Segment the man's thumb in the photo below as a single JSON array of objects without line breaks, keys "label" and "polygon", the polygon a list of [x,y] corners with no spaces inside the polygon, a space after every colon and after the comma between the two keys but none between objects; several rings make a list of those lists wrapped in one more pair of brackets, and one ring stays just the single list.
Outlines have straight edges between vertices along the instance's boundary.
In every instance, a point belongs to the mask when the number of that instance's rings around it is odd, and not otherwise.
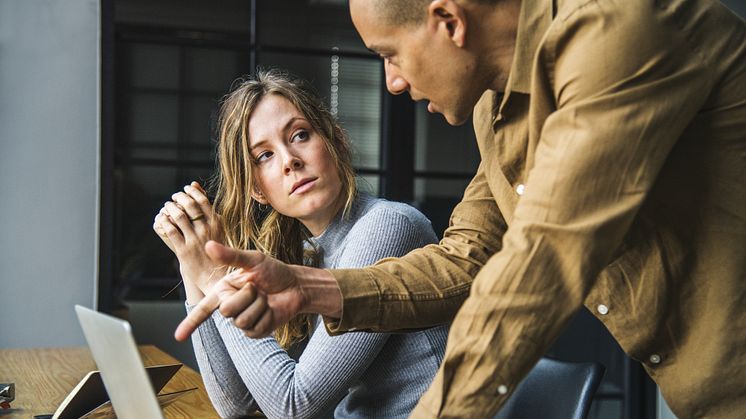
[{"label": "man's thumb", "polygon": [[243,251],[231,248],[212,240],[205,243],[205,253],[215,262],[224,265],[243,268],[251,268],[262,261],[259,259],[262,257],[261,253],[248,251]]}]

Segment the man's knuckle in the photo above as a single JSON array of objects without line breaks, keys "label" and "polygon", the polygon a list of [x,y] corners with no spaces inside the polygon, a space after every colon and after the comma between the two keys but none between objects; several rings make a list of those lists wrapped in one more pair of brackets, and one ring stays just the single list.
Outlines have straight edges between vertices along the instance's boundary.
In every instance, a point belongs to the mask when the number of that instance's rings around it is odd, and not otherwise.
[{"label": "man's knuckle", "polygon": [[239,317],[234,319],[234,325],[239,328],[242,329],[247,329],[249,325],[249,323],[245,317]]},{"label": "man's knuckle", "polygon": [[230,306],[226,304],[222,304],[218,309],[221,315],[222,315],[225,317],[231,317],[232,311]]},{"label": "man's knuckle", "polygon": [[245,298],[250,301],[250,300],[254,300],[256,297],[256,292],[252,284],[248,283],[242,288],[242,292],[244,293],[244,298]]},{"label": "man's knuckle", "polygon": [[263,311],[264,311],[268,308],[268,304],[266,298],[263,297],[265,296],[259,296],[257,300],[258,307]]}]

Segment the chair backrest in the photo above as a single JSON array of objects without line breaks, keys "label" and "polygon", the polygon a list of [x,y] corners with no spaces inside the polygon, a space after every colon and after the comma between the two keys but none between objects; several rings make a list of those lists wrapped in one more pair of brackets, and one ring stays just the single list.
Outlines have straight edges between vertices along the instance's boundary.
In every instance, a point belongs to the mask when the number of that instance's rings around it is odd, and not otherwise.
[{"label": "chair backrest", "polygon": [[605,369],[600,363],[577,363],[561,361],[547,358],[542,358],[518,386],[511,396],[498,413],[493,419],[515,419],[522,418],[540,419],[544,418],[561,419],[582,419],[586,418],[593,397],[604,373]]}]

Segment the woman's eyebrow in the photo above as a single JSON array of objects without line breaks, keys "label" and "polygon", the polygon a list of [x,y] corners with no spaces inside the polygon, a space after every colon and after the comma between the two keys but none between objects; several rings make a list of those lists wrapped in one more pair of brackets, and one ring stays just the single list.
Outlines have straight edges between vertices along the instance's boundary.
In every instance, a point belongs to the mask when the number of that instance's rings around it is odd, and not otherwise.
[{"label": "woman's eyebrow", "polygon": [[286,123],[284,128],[283,131],[288,131],[293,123],[299,120],[303,121],[307,121],[306,120],[305,118],[296,116],[297,117],[293,117]]},{"label": "woman's eyebrow", "polygon": [[249,151],[250,151],[258,147],[259,147],[267,141],[265,140],[261,140],[256,143],[252,145],[249,146]]},{"label": "woman's eyebrow", "polygon": [[[306,118],[296,116],[289,119],[285,124],[282,130],[284,134],[285,133],[289,131],[293,123],[297,121],[303,121],[307,122]],[[248,147],[250,151],[258,147],[267,142],[267,139],[263,139]]]}]

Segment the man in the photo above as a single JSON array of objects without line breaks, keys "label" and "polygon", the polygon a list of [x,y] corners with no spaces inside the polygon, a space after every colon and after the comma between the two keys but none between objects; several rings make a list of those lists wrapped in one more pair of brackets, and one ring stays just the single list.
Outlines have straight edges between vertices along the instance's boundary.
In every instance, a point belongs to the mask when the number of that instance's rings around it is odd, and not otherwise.
[{"label": "man", "polygon": [[412,417],[491,417],[583,303],[599,317],[629,355],[643,364],[679,417],[741,417],[746,409],[746,41],[745,24],[717,2],[706,0],[598,0],[394,1],[350,0],[352,20],[366,45],[384,58],[388,91],[396,95],[408,91],[414,100],[429,100],[428,110],[442,113],[451,125],[463,123],[472,111],[482,163],[453,214],[442,243],[360,270],[325,271],[283,265],[256,252],[238,252],[210,242],[205,250],[215,259],[244,269],[220,282],[176,332],[181,339],[217,306],[250,336],[262,336],[300,311],[326,314],[328,328],[335,332],[354,329],[389,330],[423,327],[446,321],[456,312],[443,365]]}]

